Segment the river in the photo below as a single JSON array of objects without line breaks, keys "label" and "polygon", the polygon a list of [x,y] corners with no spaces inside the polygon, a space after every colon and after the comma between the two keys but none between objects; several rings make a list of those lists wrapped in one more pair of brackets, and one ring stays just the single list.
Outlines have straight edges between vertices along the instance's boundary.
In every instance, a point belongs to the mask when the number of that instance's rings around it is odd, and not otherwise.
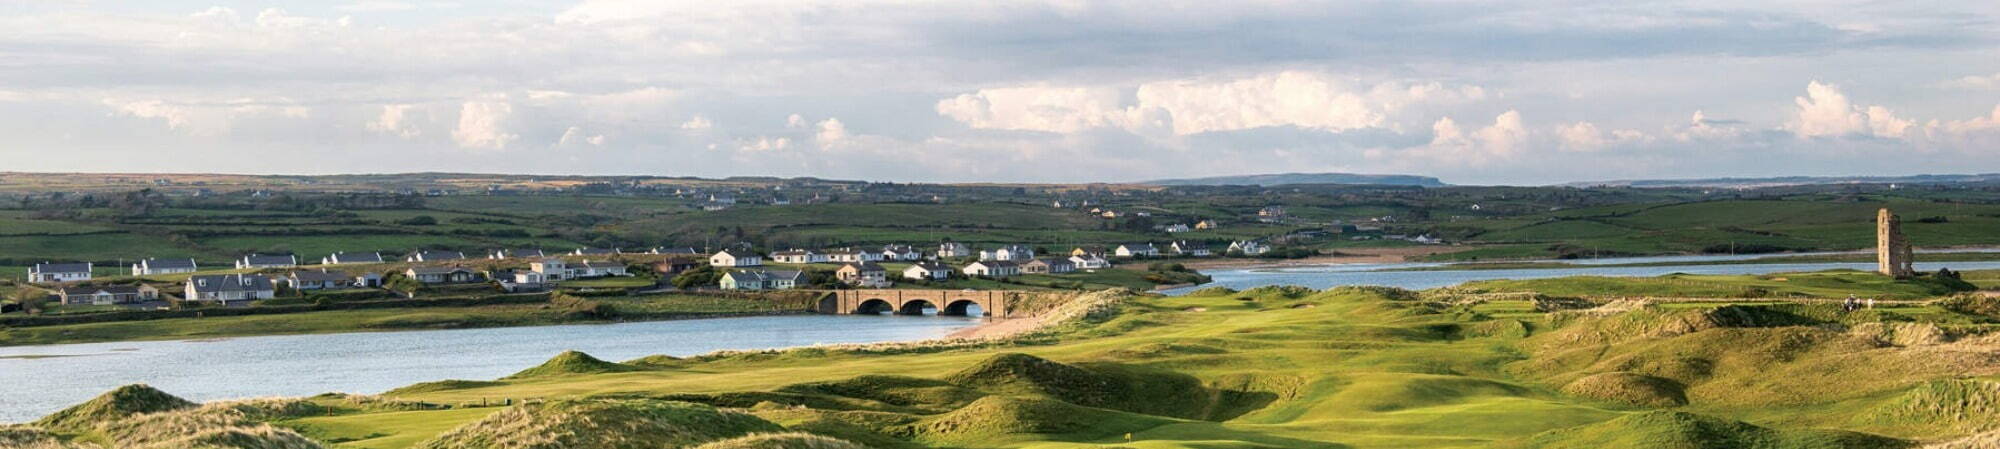
[{"label": "river", "polygon": [[934,339],[979,322],[975,317],[833,316],[807,315],[530,327],[246,337],[209,340],[122,342],[0,347],[0,423],[29,421],[125,384],[144,383],[194,401],[271,396],[304,396],[327,392],[376,393],[418,382],[448,379],[492,380],[531,367],[565,350],[580,350],[602,359],[617,361],[658,354],[686,356],[727,349],[761,349],[840,343],[862,343]]}]

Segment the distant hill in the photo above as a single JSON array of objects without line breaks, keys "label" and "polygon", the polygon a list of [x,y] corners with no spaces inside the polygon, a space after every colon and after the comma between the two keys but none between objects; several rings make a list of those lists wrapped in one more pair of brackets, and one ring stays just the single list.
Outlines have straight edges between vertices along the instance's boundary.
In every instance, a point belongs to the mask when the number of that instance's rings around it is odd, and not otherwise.
[{"label": "distant hill", "polygon": [[1892,176],[1797,176],[1750,178],[1710,178],[1654,180],[1626,180],[1579,182],[1564,184],[1571,186],[1683,187],[1711,187],[1742,188],[1799,185],[1852,184],[1973,184],[2000,183],[2000,173],[1963,174]]},{"label": "distant hill", "polygon": [[1441,187],[1449,185],[1434,177],[1407,175],[1381,175],[1338,173],[1284,173],[1272,174],[1243,175],[1145,181],[1144,184],[1168,186],[1233,185],[1249,185],[1268,186],[1294,184],[1354,184]]}]

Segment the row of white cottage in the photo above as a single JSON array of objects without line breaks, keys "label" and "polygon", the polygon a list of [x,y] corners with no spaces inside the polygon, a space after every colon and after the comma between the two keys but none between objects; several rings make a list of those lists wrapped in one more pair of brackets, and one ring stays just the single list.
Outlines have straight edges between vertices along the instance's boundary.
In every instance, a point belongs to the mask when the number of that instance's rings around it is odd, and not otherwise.
[{"label": "row of white cottage", "polygon": [[[682,255],[695,256],[702,253],[690,247],[660,247],[641,252],[627,252],[617,248],[581,248],[566,252],[537,249],[500,249],[491,251],[484,257],[490,259],[529,258],[543,258],[568,255],[581,256],[628,254]],[[28,281],[32,283],[63,283],[92,280],[94,263],[86,262],[63,263],[45,262],[30,266]],[[138,261],[130,266],[132,275],[153,275],[191,273],[199,271],[199,265],[193,258],[152,258]],[[232,261],[235,269],[295,268],[301,265],[300,257],[288,254],[265,254],[251,253]],[[320,259],[322,265],[378,264],[390,261],[377,252],[336,252]],[[411,253],[404,258],[404,262],[443,262],[470,259],[464,252],[439,250],[419,250]]]}]

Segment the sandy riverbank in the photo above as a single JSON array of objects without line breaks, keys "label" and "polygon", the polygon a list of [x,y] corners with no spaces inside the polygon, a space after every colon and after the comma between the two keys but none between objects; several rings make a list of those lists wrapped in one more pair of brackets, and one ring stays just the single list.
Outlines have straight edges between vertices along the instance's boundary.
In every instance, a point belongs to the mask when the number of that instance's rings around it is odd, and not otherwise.
[{"label": "sandy riverbank", "polygon": [[1230,269],[1336,264],[1371,263],[1397,263],[1407,261],[1411,258],[1465,250],[1469,248],[1460,246],[1413,246],[1409,247],[1366,248],[1347,248],[1339,250],[1340,255],[1327,255],[1296,259],[1213,259],[1179,262],[1190,268],[1198,270],[1207,269]]},{"label": "sandy riverbank", "polygon": [[996,319],[973,326],[957,330],[946,336],[947,339],[992,339],[1009,337],[1039,328],[1043,319],[1040,315],[1028,317],[1007,319]]}]

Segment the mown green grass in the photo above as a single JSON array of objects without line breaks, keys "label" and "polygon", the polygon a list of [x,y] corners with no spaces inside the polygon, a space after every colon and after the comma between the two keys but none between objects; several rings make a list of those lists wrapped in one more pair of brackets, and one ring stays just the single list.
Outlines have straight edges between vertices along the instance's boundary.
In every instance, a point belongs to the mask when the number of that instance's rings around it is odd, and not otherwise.
[{"label": "mown green grass", "polygon": [[1955,293],[1945,285],[1929,279],[1900,280],[1875,273],[1850,270],[1830,270],[1818,272],[1757,275],[1692,275],[1678,274],[1642,278],[1587,276],[1538,279],[1476,281],[1459,286],[1464,290],[1478,292],[1523,292],[1562,296],[1643,296],[1666,297],[1754,298],[1799,297],[1822,298],[1843,298],[1850,295],[1888,299],[1922,299]]}]

